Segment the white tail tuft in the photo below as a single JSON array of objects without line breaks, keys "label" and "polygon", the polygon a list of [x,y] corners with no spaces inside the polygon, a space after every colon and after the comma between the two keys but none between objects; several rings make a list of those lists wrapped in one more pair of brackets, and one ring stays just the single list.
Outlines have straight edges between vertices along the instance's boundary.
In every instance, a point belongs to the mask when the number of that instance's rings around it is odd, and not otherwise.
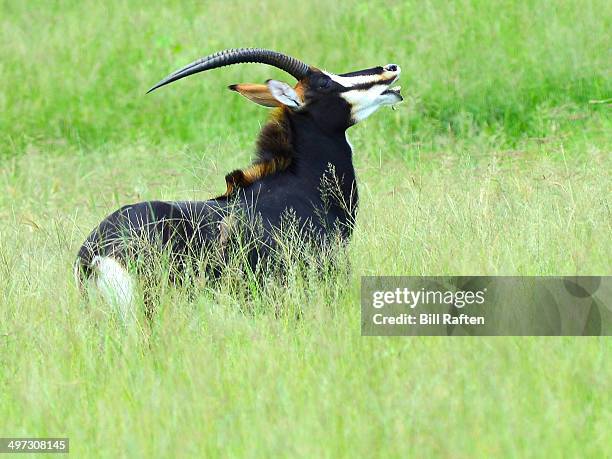
[{"label": "white tail tuft", "polygon": [[111,257],[95,256],[92,261],[91,265],[95,273],[95,284],[98,289],[107,302],[118,307],[121,315],[124,321],[130,321],[135,318],[134,303],[134,281],[125,268],[115,259]]}]

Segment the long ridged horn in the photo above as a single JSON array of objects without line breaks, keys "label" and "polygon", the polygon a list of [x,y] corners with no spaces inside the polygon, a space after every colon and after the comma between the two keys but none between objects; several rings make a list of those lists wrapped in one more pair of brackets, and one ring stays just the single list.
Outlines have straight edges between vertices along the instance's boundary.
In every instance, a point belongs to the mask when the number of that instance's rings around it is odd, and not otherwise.
[{"label": "long ridged horn", "polygon": [[242,48],[238,49],[229,49],[218,52],[197,60],[175,72],[169,75],[146,92],[149,93],[160,87],[193,74],[220,67],[241,63],[260,63],[270,65],[278,68],[288,73],[299,80],[306,76],[309,66],[297,59],[275,51],[258,48]]}]

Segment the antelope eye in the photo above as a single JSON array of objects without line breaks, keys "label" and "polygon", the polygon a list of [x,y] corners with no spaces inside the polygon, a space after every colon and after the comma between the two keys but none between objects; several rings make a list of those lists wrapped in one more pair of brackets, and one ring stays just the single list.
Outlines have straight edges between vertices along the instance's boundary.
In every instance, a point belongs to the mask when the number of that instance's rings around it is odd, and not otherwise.
[{"label": "antelope eye", "polygon": [[318,81],[318,88],[321,89],[327,89],[331,87],[332,83],[331,79],[329,78],[324,78]]}]

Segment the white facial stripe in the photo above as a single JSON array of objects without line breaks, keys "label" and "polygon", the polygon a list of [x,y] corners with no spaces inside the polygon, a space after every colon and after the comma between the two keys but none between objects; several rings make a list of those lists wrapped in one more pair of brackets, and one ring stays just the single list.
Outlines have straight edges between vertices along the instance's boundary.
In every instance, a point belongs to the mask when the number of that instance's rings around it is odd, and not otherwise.
[{"label": "white facial stripe", "polygon": [[360,89],[352,90],[341,93],[341,97],[343,97],[351,106],[367,104],[368,101],[373,101],[384,91],[387,86],[385,85],[375,85],[367,89]]},{"label": "white facial stripe", "polygon": [[377,99],[381,93],[386,87],[386,85],[375,85],[367,89],[350,90],[343,93],[340,95],[351,105],[351,115],[354,121],[358,122],[366,118],[375,111],[378,107]]},{"label": "white facial stripe", "polygon": [[353,112],[352,115],[352,119],[356,122],[360,122],[368,117],[377,110],[381,106],[376,104],[373,104],[366,107]]},{"label": "white facial stripe", "polygon": [[345,87],[349,88],[355,86],[364,84],[375,83],[381,80],[387,80],[399,76],[398,72],[392,72],[386,71],[381,74],[361,75],[354,76],[350,77],[345,77],[337,75],[327,72],[323,71],[323,73],[330,77],[334,81],[340,84]]},{"label": "white facial stripe", "polygon": [[392,105],[402,100],[401,96],[397,93],[387,90],[400,76],[401,70],[399,66],[395,65],[394,71],[385,70],[388,68],[394,68],[385,66],[383,72],[379,74],[369,74],[350,76],[342,76],[323,71],[328,77],[348,90],[339,92],[339,96],[343,98],[349,104],[351,111],[351,117],[354,122],[360,122],[372,114],[379,108],[384,105]]},{"label": "white facial stripe", "polygon": [[355,89],[344,92],[340,95],[348,102],[351,107],[351,117],[356,122],[362,121],[376,111],[381,105],[389,105],[398,102],[397,96],[388,93],[382,94],[389,86],[383,84],[379,84],[366,89]]}]

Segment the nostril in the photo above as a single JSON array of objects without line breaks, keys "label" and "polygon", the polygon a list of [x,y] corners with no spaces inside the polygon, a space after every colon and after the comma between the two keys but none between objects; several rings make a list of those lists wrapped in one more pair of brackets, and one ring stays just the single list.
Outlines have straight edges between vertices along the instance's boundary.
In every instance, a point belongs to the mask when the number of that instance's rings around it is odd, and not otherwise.
[{"label": "nostril", "polygon": [[396,64],[389,64],[384,68],[388,71],[394,72],[397,71],[398,67]]}]

